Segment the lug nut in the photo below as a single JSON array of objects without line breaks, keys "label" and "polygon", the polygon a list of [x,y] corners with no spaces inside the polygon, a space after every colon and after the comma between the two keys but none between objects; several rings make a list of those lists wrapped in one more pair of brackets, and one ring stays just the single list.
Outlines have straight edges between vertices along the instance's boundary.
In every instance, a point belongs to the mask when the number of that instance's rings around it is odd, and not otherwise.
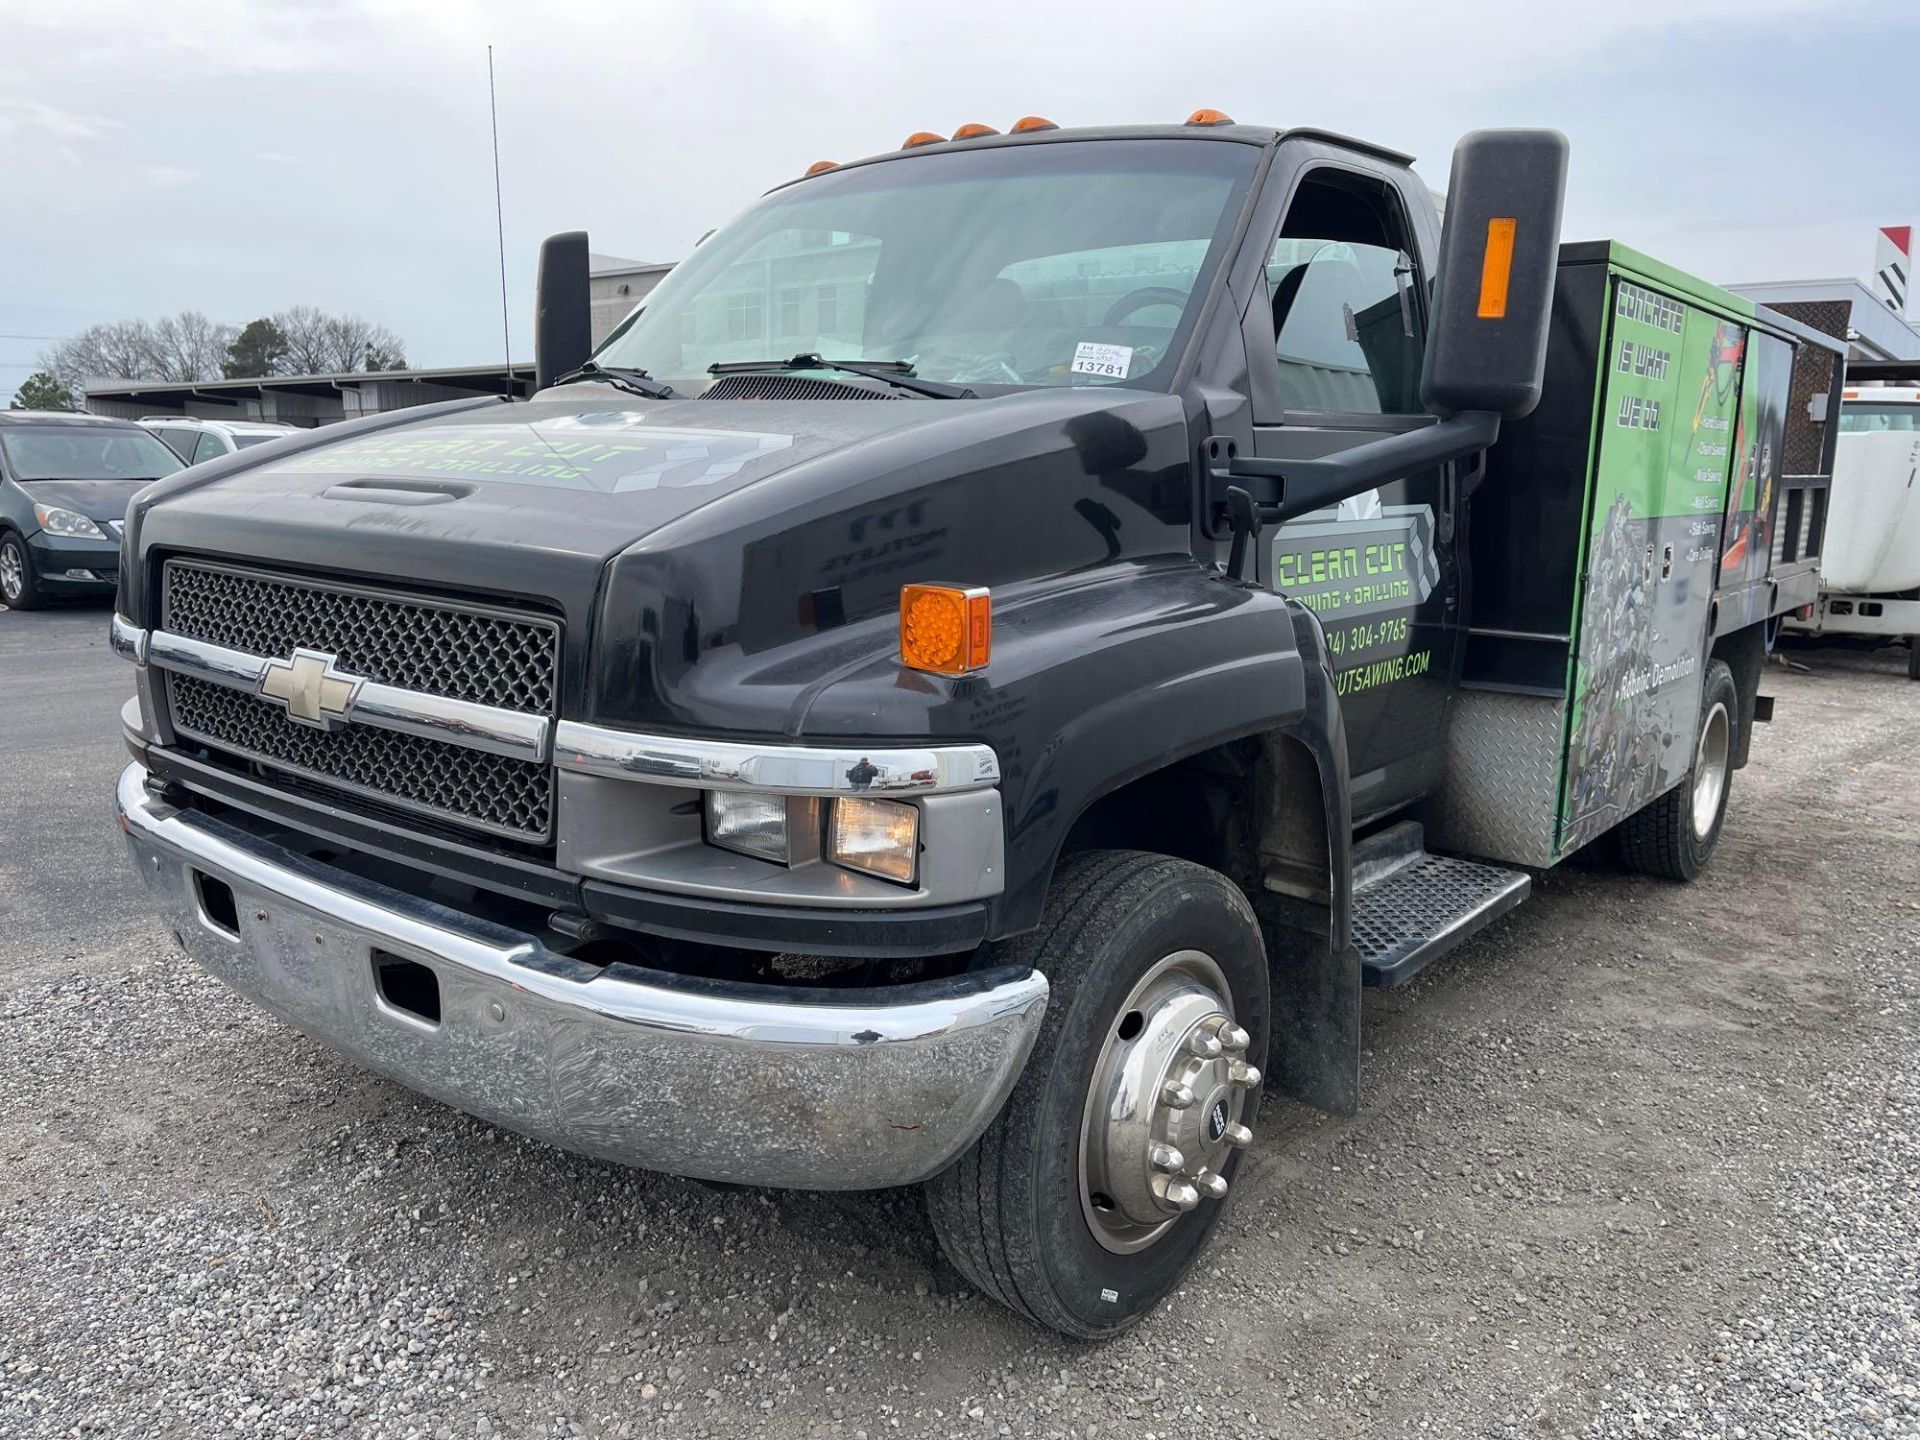
[{"label": "lug nut", "polygon": [[1185,1165],[1185,1157],[1177,1147],[1163,1143],[1156,1143],[1151,1148],[1149,1154],[1150,1163],[1155,1169],[1171,1173],[1177,1173],[1183,1170]]},{"label": "lug nut", "polygon": [[1245,1148],[1251,1144],[1254,1133],[1244,1124],[1232,1123],[1225,1128],[1222,1137],[1227,1144],[1235,1148]]},{"label": "lug nut", "polygon": [[1183,1180],[1170,1180],[1163,1186],[1161,1197],[1165,1203],[1182,1212],[1190,1211],[1197,1207],[1201,1198],[1200,1193],[1193,1185]]},{"label": "lug nut", "polygon": [[1189,1038],[1187,1048],[1196,1057],[1206,1060],[1217,1058],[1222,1054],[1223,1047],[1221,1041],[1213,1035],[1203,1031],[1197,1031]]},{"label": "lug nut", "polygon": [[1198,1189],[1208,1197],[1216,1201],[1223,1199],[1228,1192],[1228,1185],[1224,1178],[1217,1173],[1205,1172],[1195,1182]]},{"label": "lug nut", "polygon": [[1179,1081],[1169,1081],[1163,1086],[1161,1097],[1164,1103],[1174,1109],[1184,1110],[1195,1104],[1195,1094],[1189,1086]]},{"label": "lug nut", "polygon": [[1220,1042],[1227,1051],[1238,1053],[1244,1053],[1250,1044],[1250,1035],[1244,1028],[1229,1024],[1220,1028],[1219,1035]]},{"label": "lug nut", "polygon": [[1229,1080],[1237,1086],[1250,1089],[1259,1085],[1263,1075],[1258,1067],[1244,1062],[1234,1062],[1229,1071]]}]

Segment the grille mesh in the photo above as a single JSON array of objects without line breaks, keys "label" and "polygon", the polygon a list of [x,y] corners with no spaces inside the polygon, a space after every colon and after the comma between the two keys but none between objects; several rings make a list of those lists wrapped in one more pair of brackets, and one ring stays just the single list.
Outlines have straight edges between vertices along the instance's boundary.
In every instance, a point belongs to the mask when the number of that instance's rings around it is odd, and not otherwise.
[{"label": "grille mesh", "polygon": [[167,563],[164,627],[174,633],[256,655],[287,659],[298,646],[334,654],[342,670],[387,684],[508,709],[543,714],[553,713],[557,630],[549,623],[423,603],[372,593],[331,588],[284,578],[203,566],[176,560]]},{"label": "grille mesh", "polygon": [[717,378],[701,396],[706,399],[813,400],[887,400],[905,398],[896,392],[863,384],[851,384],[831,380],[773,372],[732,374]]},{"label": "grille mesh", "polygon": [[372,796],[468,824],[533,840],[545,839],[551,830],[551,776],[547,766],[361,725],[330,732],[294,724],[281,709],[244,693],[190,676],[174,674],[167,679],[175,728],[206,743],[366,792]]},{"label": "grille mesh", "polygon": [[[341,670],[386,684],[515,711],[554,714],[559,628],[548,622],[174,559],[165,565],[163,627],[177,634],[255,655],[286,659],[299,647],[334,654]],[[359,724],[332,732],[293,723],[279,705],[189,675],[173,674],[167,681],[173,725],[190,739],[383,802],[518,839],[545,842],[552,833],[552,776],[549,766]]]}]

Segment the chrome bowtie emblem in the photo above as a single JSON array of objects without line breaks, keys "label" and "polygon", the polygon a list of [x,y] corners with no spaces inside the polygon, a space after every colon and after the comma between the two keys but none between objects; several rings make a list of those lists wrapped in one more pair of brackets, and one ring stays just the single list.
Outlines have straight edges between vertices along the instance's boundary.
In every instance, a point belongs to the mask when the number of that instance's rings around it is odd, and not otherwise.
[{"label": "chrome bowtie emblem", "polygon": [[257,686],[260,696],[283,704],[291,721],[309,727],[332,731],[342,728],[364,679],[338,671],[335,655],[297,648],[290,659],[268,660]]}]

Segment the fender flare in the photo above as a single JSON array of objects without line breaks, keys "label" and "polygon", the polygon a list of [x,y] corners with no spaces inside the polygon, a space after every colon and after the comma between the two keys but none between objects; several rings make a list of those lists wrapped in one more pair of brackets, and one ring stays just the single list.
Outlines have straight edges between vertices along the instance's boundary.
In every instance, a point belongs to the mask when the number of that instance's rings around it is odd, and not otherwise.
[{"label": "fender flare", "polygon": [[[1078,821],[1096,802],[1135,781],[1219,745],[1306,723],[1307,683],[1289,605],[1268,592],[1233,585],[1214,574],[1205,581],[1210,591],[1195,592],[1188,577],[1176,578],[1164,597],[1134,596],[1140,614],[1159,612],[1175,619],[1129,632],[1120,645],[1103,647],[1096,660],[1065,654],[1058,673],[1040,679],[1039,691],[1073,690],[1076,703],[1064,709],[1002,787],[1007,806],[1007,882],[990,935],[1007,939],[1038,924],[1062,846]],[[1211,600],[1210,613],[1196,613],[1192,602],[1200,594]]]}]

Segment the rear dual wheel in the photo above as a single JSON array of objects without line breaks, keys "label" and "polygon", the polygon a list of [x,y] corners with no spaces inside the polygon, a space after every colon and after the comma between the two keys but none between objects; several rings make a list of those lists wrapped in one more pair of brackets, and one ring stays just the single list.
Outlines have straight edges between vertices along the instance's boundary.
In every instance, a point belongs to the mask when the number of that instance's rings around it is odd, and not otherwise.
[{"label": "rear dual wheel", "polygon": [[1692,881],[1704,868],[1716,846],[1724,819],[1732,776],[1739,711],[1738,691],[1727,663],[1712,659],[1707,668],[1692,764],[1684,781],[1621,823],[1621,854],[1630,869],[1678,881]]},{"label": "rear dual wheel", "polygon": [[1081,1339],[1112,1335],[1144,1316],[1180,1279],[1206,1244],[1254,1131],[1269,1024],[1266,956],[1260,928],[1244,895],[1222,875],[1189,862],[1138,852],[1105,851],[1075,856],[1060,868],[1041,925],[1006,957],[1042,971],[1053,988],[1034,1052],[1000,1116],[972,1149],[927,1188],[929,1211],[946,1255],[979,1289],[1036,1322]]}]

